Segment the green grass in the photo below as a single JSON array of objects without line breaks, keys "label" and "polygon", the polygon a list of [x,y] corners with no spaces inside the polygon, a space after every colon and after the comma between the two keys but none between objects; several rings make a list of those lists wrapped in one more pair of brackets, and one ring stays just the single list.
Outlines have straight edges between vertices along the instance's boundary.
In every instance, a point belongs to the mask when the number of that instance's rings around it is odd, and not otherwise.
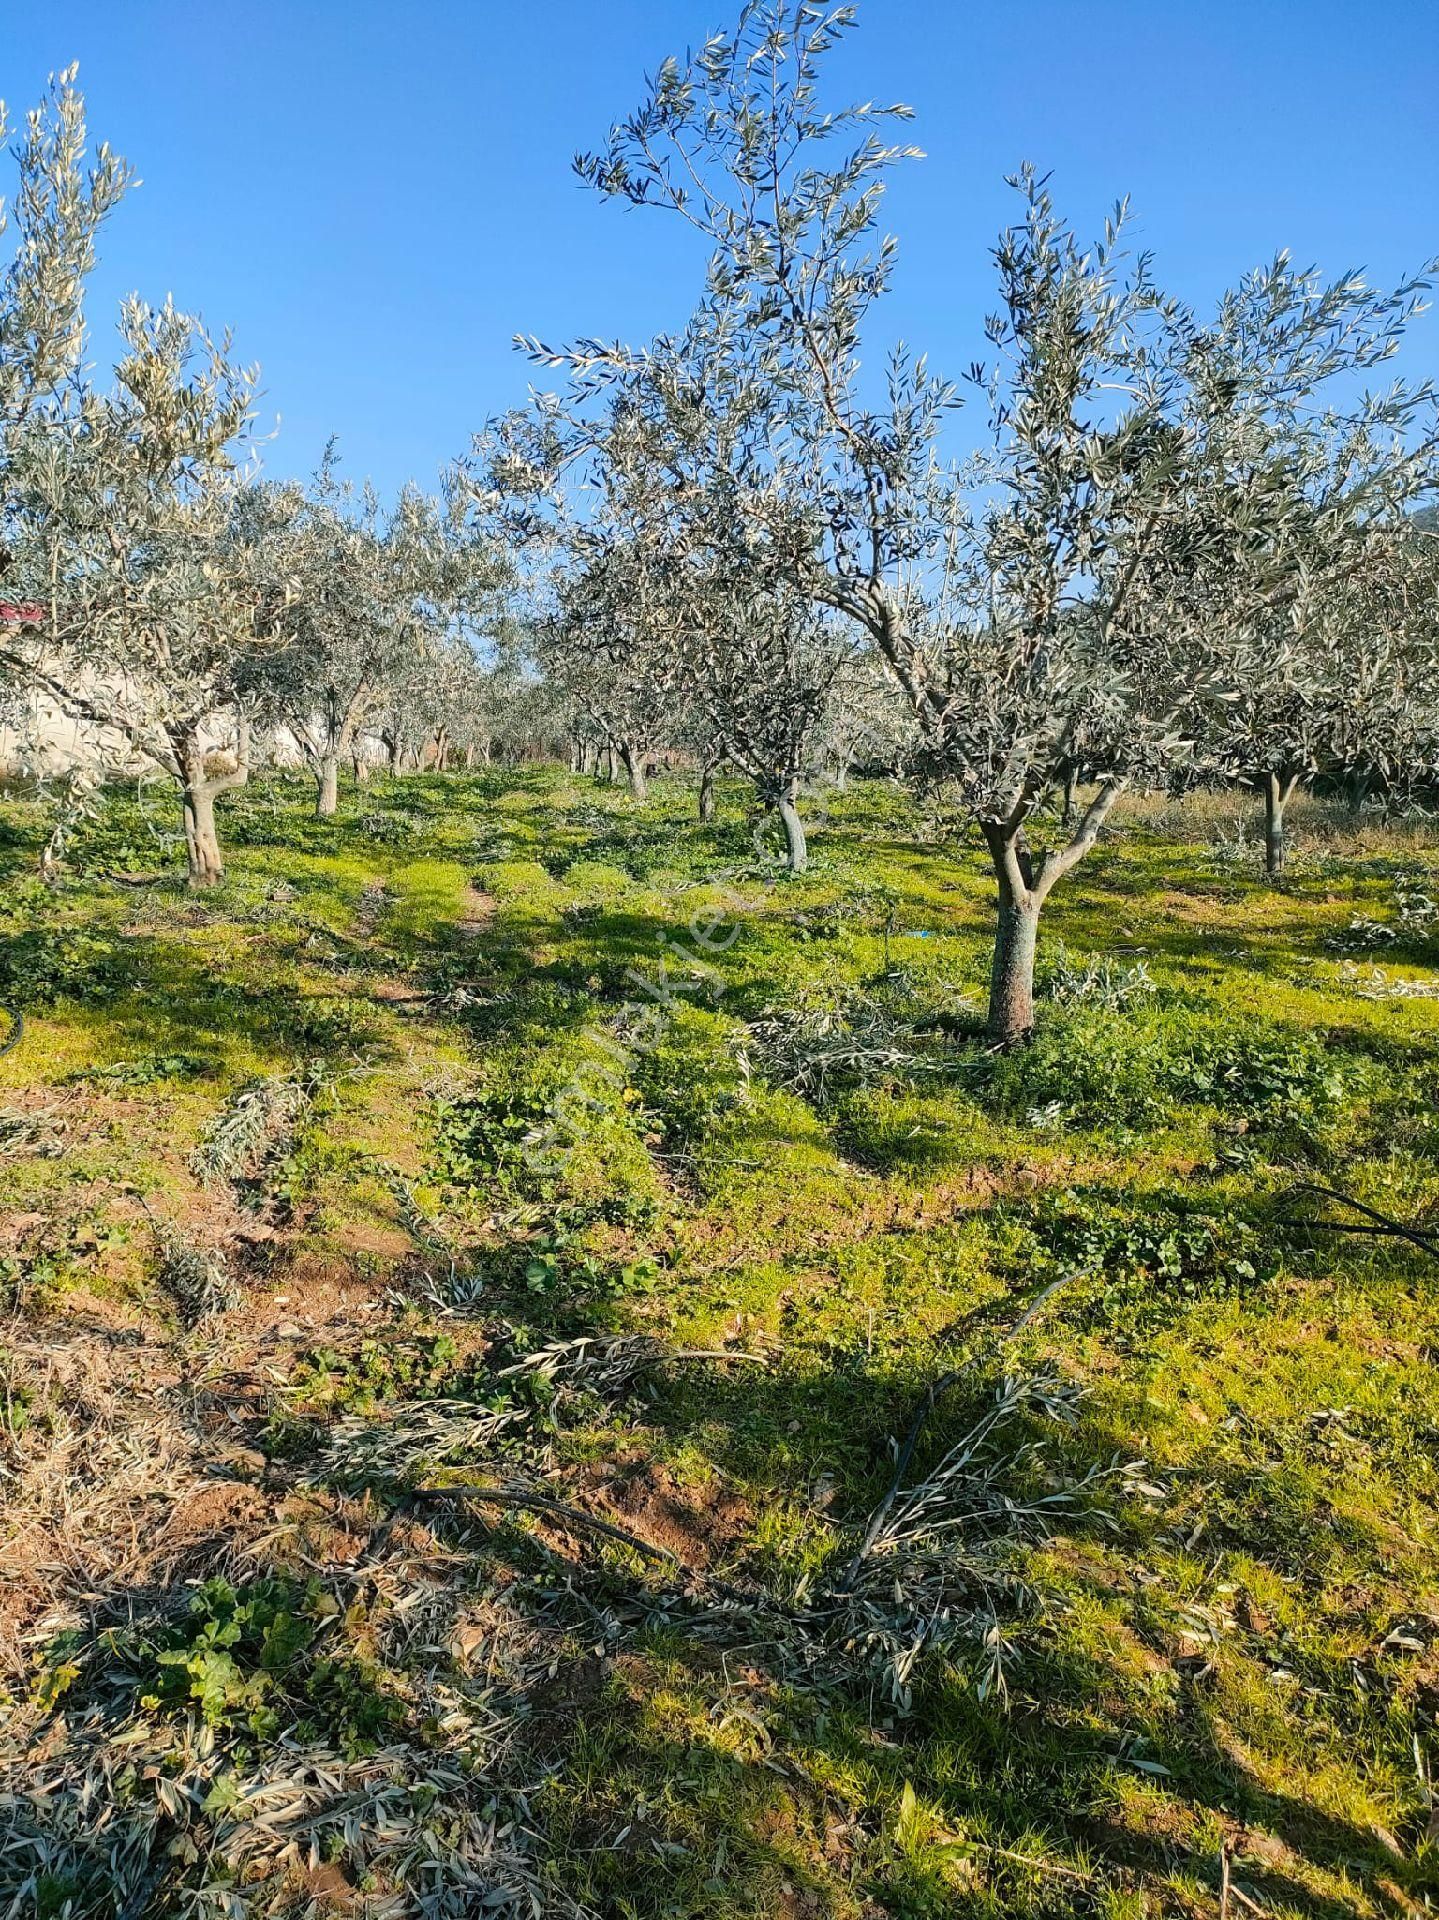
[{"label": "green grass", "polygon": [[[112,796],[55,889],[29,878],[45,823],[23,796],[0,802],[0,1004],[25,1008],[26,1037],[0,1060],[0,1125],[43,1109],[58,1148],[0,1157],[0,1284],[30,1351],[123,1337],[173,1355],[203,1383],[217,1457],[243,1438],[262,1549],[221,1533],[89,1596],[35,1672],[9,1674],[22,1781],[57,1710],[137,1716],[159,1741],[199,1707],[241,1781],[267,1738],[335,1718],[340,1748],[449,1753],[521,1820],[543,1875],[596,1913],[620,1916],[1217,1914],[1223,1850],[1247,1907],[1278,1916],[1373,1916],[1439,1896],[1426,1774],[1439,1749],[1439,1291],[1434,1260],[1398,1238],[1304,1231],[1305,1182],[1339,1187],[1392,1218],[1439,1216],[1439,999],[1388,989],[1439,980],[1439,926],[1407,922],[1392,942],[1359,933],[1439,865],[1425,836],[1296,804],[1293,872],[1274,889],[1233,849],[1240,799],[1138,804],[1046,908],[1034,1042],[998,1057],[979,1045],[992,887],[979,854],[881,782],[833,796],[802,880],[758,850],[739,790],[702,826],[684,785],[661,780],[649,804],[549,769],[376,781],[315,823],[303,783],[276,779],[225,801],[226,883],[197,897],[168,877],[127,888],[111,876],[174,869],[174,826],[158,797]],[[803,1666],[764,1632],[706,1610],[719,1579],[794,1616],[853,1549],[927,1387],[959,1371],[922,1431],[911,1474],[930,1469],[983,1409],[1005,1369],[1052,1373],[1078,1396],[1070,1425],[1024,1413],[997,1471],[1015,1501],[1086,1483],[1044,1532],[1002,1543],[1006,1688],[986,1691],[963,1637],[922,1661],[899,1696],[860,1654]],[[527,1513],[406,1514],[407,1485],[540,1472],[550,1492],[680,1556],[698,1582]],[[617,1396],[512,1370],[549,1341],[637,1332],[680,1348],[744,1347],[769,1363],[661,1367]],[[493,1441],[377,1479],[324,1468],[325,1434],[361,1435],[435,1404],[497,1415]],[[201,1178],[195,1150],[248,1087],[305,1073],[316,1101],[231,1184]],[[164,1289],[156,1219],[221,1250],[246,1288],[246,1306],[193,1333]],[[14,1481],[60,1420],[58,1381],[0,1351]],[[508,1746],[458,1732],[500,1689],[519,1718]],[[426,1534],[369,1584],[352,1569],[402,1522]],[[150,1913],[206,1874],[204,1845],[171,1868]],[[801,1071],[816,1034],[849,1036],[856,1057]],[[1119,970],[1066,996],[1062,985],[1108,954]],[[1056,1290],[1016,1343],[1002,1333],[1048,1287]],[[244,1549],[238,1584],[195,1588]],[[406,1627],[407,1590],[438,1611]]]}]

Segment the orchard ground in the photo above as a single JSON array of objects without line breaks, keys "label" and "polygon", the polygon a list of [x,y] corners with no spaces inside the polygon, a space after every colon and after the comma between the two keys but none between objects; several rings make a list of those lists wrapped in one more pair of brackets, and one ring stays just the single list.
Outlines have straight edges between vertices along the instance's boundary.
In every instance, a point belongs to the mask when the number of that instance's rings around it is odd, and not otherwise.
[{"label": "orchard ground", "polygon": [[[1,1911],[174,1914],[202,1887],[224,1912],[364,1913],[398,1890],[433,1910],[664,1916],[1422,1913],[1439,1893],[1431,1768],[1439,1758],[1439,1261],[1313,1187],[1338,1189],[1390,1221],[1439,1223],[1439,852],[1433,830],[1296,802],[1290,872],[1266,887],[1252,797],[1137,801],[1045,909],[1035,1038],[1005,1054],[980,1039],[994,888],[981,847],[879,781],[830,796],[806,877],[784,875],[736,788],[702,826],[686,784],[661,779],[647,802],[554,769],[373,781],[317,823],[308,784],[272,780],[223,800],[224,885],[188,894],[168,797],[112,793],[55,887],[33,877],[47,817],[20,794],[0,803],[0,1004],[24,1010],[24,1035],[0,1060],[0,1654],[4,1665]],[[878,1644],[825,1641],[807,1596],[839,1592],[930,1386],[947,1376],[900,1477],[920,1483],[1011,1381],[1047,1379],[952,1482],[942,1515],[962,1521],[971,1479],[1001,1496],[951,1534],[955,1620],[910,1670]]]}]

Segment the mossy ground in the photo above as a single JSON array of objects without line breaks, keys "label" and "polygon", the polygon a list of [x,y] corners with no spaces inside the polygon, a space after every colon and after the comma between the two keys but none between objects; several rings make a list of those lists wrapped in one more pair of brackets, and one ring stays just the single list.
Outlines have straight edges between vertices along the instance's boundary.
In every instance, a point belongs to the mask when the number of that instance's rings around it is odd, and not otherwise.
[{"label": "mossy ground", "polygon": [[[1395,986],[1439,984],[1439,927],[1394,905],[1430,885],[1438,854],[1422,829],[1357,826],[1318,803],[1294,809],[1299,852],[1282,886],[1262,885],[1239,798],[1137,804],[1047,908],[1037,1037],[1005,1057],[978,1045],[991,888],[977,847],[882,782],[829,796],[806,878],[780,872],[736,789],[705,827],[684,784],[661,781],[648,804],[549,769],[375,782],[314,823],[301,785],[276,779],[226,803],[227,881],[208,895],[145,876],[174,862],[172,825],[158,797],[113,796],[55,889],[30,878],[44,822],[26,799],[0,804],[0,1003],[26,1008],[24,1039],[0,1060],[0,1275],[10,1319],[4,1447],[12,1491],[0,1596],[14,1723],[28,1741],[120,1690],[132,1715],[208,1717],[240,1776],[288,1725],[360,1752],[402,1728],[427,1752],[470,1737],[433,1704],[437,1685],[473,1714],[509,1660],[519,1737],[465,1762],[523,1803],[548,1884],[614,1916],[1216,1914],[1228,1854],[1232,1910],[1326,1917],[1424,1909],[1439,1893],[1429,1784],[1439,1713],[1439,1266],[1399,1238],[1306,1231],[1318,1182],[1407,1221],[1439,1216],[1439,998]],[[686,1563],[787,1594],[844,1548],[891,1480],[891,1445],[936,1377],[970,1367],[924,1428],[916,1470],[940,1457],[1007,1367],[1047,1365],[1085,1391],[1047,1469],[1068,1478],[1125,1465],[1023,1552],[1006,1692],[981,1695],[962,1649],[921,1666],[905,1711],[869,1675],[802,1683],[765,1648],[689,1629],[633,1556],[522,1512],[461,1526],[312,1471],[324,1434],[438,1400],[498,1407],[508,1393],[492,1363],[562,1338],[640,1331],[677,1347],[760,1351],[770,1364],[666,1368],[633,1397],[552,1423],[544,1484]],[[226,1499],[149,1560],[103,1542],[159,1526],[163,1485],[129,1484],[55,1574],[67,1503],[30,1482],[66,1419],[64,1373],[36,1357],[128,1343],[165,1387],[183,1385]],[[202,1179],[193,1156],[247,1086],[302,1075],[314,1099],[231,1180]],[[441,1557],[444,1628],[400,1633],[405,1581],[357,1574],[397,1516]],[[192,1330],[165,1285],[162,1228],[215,1251],[242,1285],[243,1304]],[[810,1082],[783,1068],[815,1015],[844,1033],[876,1021],[895,1045]],[[378,1885],[336,1844],[327,1881],[296,1879],[293,1910],[360,1909]],[[1061,946],[1071,975],[1102,954],[1145,974],[1066,994],[1054,970]],[[54,1881],[51,1910],[103,1913],[103,1889]],[[1056,1281],[1043,1313],[1002,1355],[996,1333]],[[205,1872],[200,1848],[151,1912]]]}]

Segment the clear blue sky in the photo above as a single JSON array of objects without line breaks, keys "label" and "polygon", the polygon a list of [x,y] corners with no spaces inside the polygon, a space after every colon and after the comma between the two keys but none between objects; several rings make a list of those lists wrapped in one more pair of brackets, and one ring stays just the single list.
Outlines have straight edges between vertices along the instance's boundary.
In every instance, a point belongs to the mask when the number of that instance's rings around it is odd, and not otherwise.
[{"label": "clear blue sky", "polygon": [[[428,484],[488,415],[523,399],[532,373],[509,344],[515,331],[641,339],[683,319],[699,283],[692,239],[659,214],[623,211],[578,187],[568,161],[639,100],[644,72],[730,18],[730,0],[111,0],[0,0],[0,95],[19,110],[40,94],[47,72],[77,58],[94,128],[135,163],[143,180],[108,229],[92,307],[95,358],[109,351],[116,300],[129,289],[198,309],[263,366],[266,416],[282,420],[266,462],[272,472],[308,471],[333,430],[350,469],[389,489],[411,475]],[[1053,172],[1059,204],[1087,229],[1126,191],[1162,282],[1201,304],[1280,245],[1335,272],[1356,265],[1391,280],[1439,251],[1439,4],[1414,0],[860,0],[860,24],[834,66],[835,92],[910,101],[928,158],[896,176],[886,222],[903,241],[897,289],[870,352],[902,336],[956,374],[978,354],[992,283],[987,250],[1010,209],[1001,176],[1026,158]],[[1411,373],[1439,373],[1439,325],[1428,316],[1405,359]]]}]

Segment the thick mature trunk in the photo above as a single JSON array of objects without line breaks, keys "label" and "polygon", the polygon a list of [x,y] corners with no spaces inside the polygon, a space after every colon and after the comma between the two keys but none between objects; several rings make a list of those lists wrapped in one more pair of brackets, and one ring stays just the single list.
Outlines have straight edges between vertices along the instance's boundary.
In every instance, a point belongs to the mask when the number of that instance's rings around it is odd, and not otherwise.
[{"label": "thick mature trunk", "polygon": [[213,775],[207,770],[207,757],[199,730],[178,731],[172,735],[182,799],[182,815],[187,855],[187,878],[192,887],[208,887],[224,879],[224,868],[215,819],[215,800],[220,793],[247,783],[249,766],[249,736],[247,719],[242,712],[237,719],[235,770]]},{"label": "thick mature trunk", "polygon": [[1269,773],[1265,777],[1264,785],[1265,805],[1265,870],[1270,879],[1282,875],[1287,851],[1285,832],[1285,810],[1298,782],[1298,773]]},{"label": "thick mature trunk", "polygon": [[990,1039],[1007,1046],[1031,1031],[1034,1020],[1034,975],[1041,904],[1028,895],[1018,898],[1001,878],[987,1026]]},{"label": "thick mature trunk", "polygon": [[352,755],[352,767],[354,779],[356,786],[361,786],[367,783],[370,772],[370,764],[366,754],[356,750]]},{"label": "thick mature trunk", "polygon": [[777,800],[777,810],[784,830],[786,843],[786,863],[791,873],[802,873],[806,870],[808,853],[805,828],[797,807],[797,783],[791,783]]},{"label": "thick mature trunk", "polygon": [[840,759],[837,767],[834,782],[836,791],[842,793],[847,792],[850,771],[848,759]]},{"label": "thick mature trunk", "polygon": [[316,768],[317,791],[315,814],[320,819],[333,817],[337,811],[339,783],[339,760],[337,752],[327,751],[321,757]]},{"label": "thick mature trunk", "polygon": [[712,764],[707,764],[702,768],[698,799],[698,816],[701,822],[708,822],[713,820],[715,812],[715,770]]},{"label": "thick mature trunk", "polygon": [[644,801],[647,797],[645,755],[626,742],[621,745],[621,755],[626,772],[631,796],[638,801]]},{"label": "thick mature trunk", "polygon": [[216,829],[214,808],[215,791],[202,775],[191,774],[182,788],[182,807],[187,854],[187,877],[192,887],[210,887],[223,879],[223,863]]},{"label": "thick mature trunk", "polygon": [[401,769],[403,753],[403,747],[400,739],[396,734],[385,737],[388,756],[388,770],[391,775],[397,775]]}]

